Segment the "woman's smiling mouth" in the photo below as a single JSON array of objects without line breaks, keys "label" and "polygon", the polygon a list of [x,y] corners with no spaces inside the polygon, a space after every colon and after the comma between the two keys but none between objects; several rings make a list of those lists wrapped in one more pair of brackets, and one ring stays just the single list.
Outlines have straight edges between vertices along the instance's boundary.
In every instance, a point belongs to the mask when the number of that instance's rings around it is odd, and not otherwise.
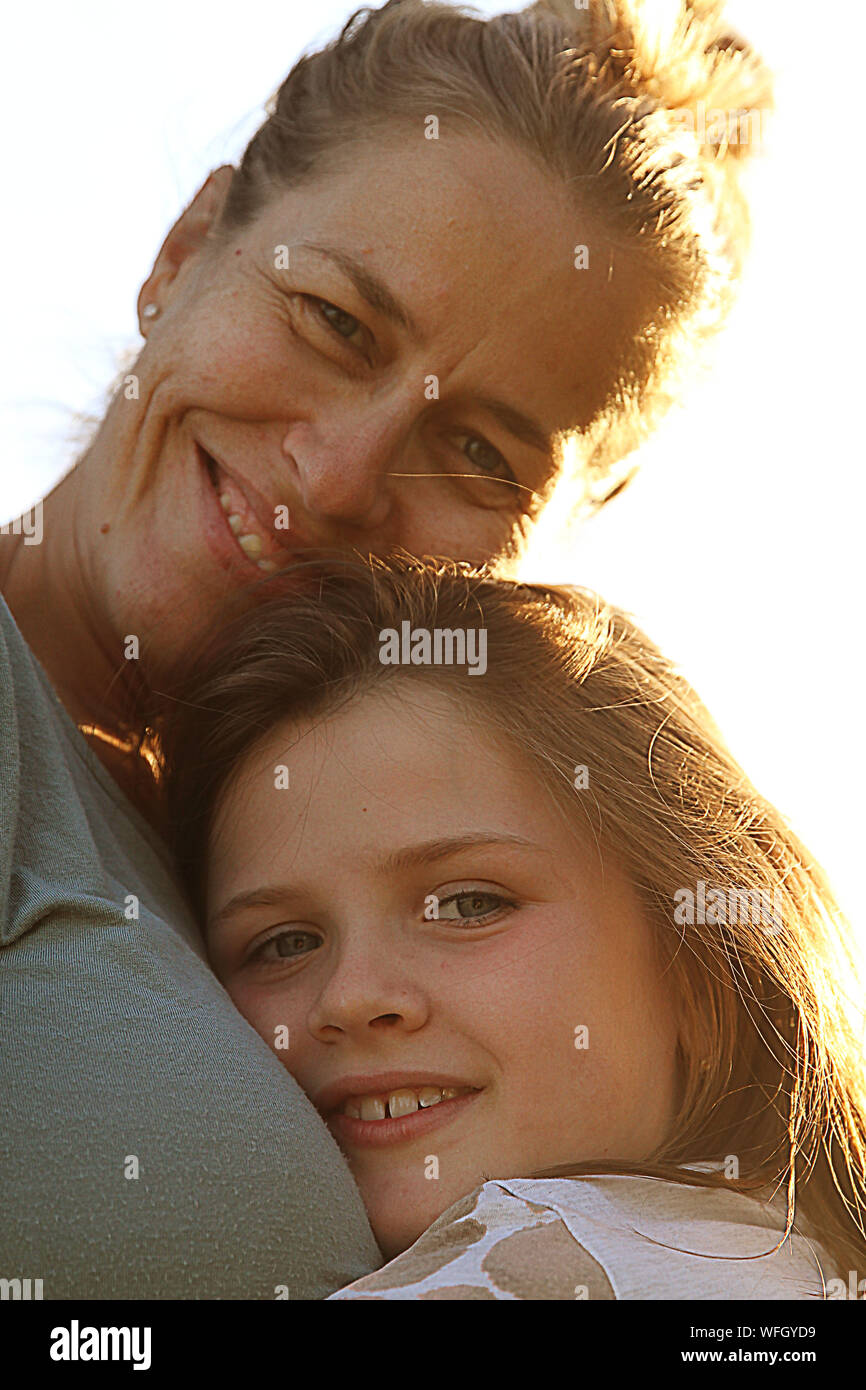
[{"label": "woman's smiling mouth", "polygon": [[278,567],[273,560],[263,557],[265,542],[260,532],[248,524],[244,528],[244,519],[235,496],[228,485],[224,485],[224,490],[219,492],[218,499],[223,510],[226,514],[228,525],[237,540],[238,545],[247,557],[257,563],[258,568],[266,572],[274,572]]},{"label": "woman's smiling mouth", "polygon": [[[295,546],[277,537],[275,530],[277,522],[276,509],[270,525],[266,525],[263,516],[264,502],[257,498],[260,505],[255,508],[244,488],[196,441],[196,451],[221,513],[225,531],[230,540],[232,550],[252,566],[265,573],[274,573],[279,569],[279,559],[285,560]],[[287,506],[284,513],[288,524],[289,514]]]}]

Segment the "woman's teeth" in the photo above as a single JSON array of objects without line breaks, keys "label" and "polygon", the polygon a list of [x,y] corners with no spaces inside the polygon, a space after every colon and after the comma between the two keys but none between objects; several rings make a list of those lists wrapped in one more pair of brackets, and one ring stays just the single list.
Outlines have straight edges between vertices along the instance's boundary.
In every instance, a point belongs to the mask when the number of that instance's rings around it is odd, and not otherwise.
[{"label": "woman's teeth", "polygon": [[249,531],[244,534],[240,534],[243,528],[243,521],[241,516],[232,510],[233,502],[231,494],[223,491],[219,496],[219,501],[222,509],[226,515],[229,526],[236,538],[239,546],[250,559],[256,561],[259,568],[266,572],[276,572],[277,566],[272,560],[260,558],[264,545],[262,537],[254,531]]},{"label": "woman's teeth", "polygon": [[468,1086],[459,1088],[449,1087],[442,1088],[430,1085],[415,1089],[403,1088],[390,1093],[387,1097],[377,1096],[358,1096],[347,1098],[338,1112],[367,1121],[375,1121],[406,1116],[415,1112],[420,1108],[427,1108],[460,1095],[470,1093],[474,1088]]}]

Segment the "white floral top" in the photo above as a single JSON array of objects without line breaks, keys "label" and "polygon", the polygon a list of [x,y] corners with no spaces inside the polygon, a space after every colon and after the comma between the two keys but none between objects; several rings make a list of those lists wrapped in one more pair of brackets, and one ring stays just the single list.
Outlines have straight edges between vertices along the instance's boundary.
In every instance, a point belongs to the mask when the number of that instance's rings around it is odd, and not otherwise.
[{"label": "white floral top", "polygon": [[784,1204],[762,1202],[736,1192],[642,1177],[606,1176],[542,1180],[524,1179],[488,1181],[445,1211],[409,1249],[377,1271],[330,1295],[332,1299],[456,1300],[460,1299],[607,1300],[753,1300],[826,1299],[828,1283],[840,1279],[823,1247],[796,1229],[784,1240]]}]

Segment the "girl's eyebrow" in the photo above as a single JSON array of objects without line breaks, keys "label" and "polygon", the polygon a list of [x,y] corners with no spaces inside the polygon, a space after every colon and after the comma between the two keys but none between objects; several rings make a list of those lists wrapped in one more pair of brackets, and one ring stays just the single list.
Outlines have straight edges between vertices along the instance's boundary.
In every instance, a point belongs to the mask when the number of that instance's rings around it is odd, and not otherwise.
[{"label": "girl's eyebrow", "polygon": [[[377,864],[376,871],[382,875],[395,874],[417,866],[437,862],[464,849],[488,846],[498,846],[529,851],[534,855],[556,858],[551,851],[540,844],[516,835],[480,831],[459,836],[435,839],[403,848],[388,855]],[[297,887],[289,884],[273,884],[236,894],[208,921],[207,930],[212,931],[237,912],[248,908],[282,906],[297,891]]]},{"label": "girl's eyebrow", "polygon": [[384,874],[396,873],[418,865],[430,864],[469,848],[489,846],[500,846],[528,850],[536,854],[550,855],[550,851],[540,844],[516,835],[501,832],[479,831],[457,836],[440,838],[408,846],[385,857],[377,866],[377,872]]},{"label": "girl's eyebrow", "polygon": [[283,904],[294,891],[289,885],[276,884],[261,887],[236,894],[216,913],[207,921],[207,930],[212,931],[228,918],[245,908],[277,906]]}]

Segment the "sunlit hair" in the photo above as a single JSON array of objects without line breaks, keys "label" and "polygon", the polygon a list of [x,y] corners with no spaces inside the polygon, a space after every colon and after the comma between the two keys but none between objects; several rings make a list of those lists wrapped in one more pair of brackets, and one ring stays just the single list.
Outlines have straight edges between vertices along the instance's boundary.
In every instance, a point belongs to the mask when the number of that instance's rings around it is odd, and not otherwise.
[{"label": "sunlit hair", "polygon": [[[274,195],[356,159],[359,145],[385,132],[403,131],[407,152],[417,154],[428,116],[440,119],[442,140],[461,131],[512,144],[573,190],[576,209],[595,227],[589,267],[611,290],[609,358],[593,400],[577,408],[573,434],[581,446],[565,455],[560,487],[574,513],[592,510],[621,488],[635,470],[628,457],[681,389],[683,371],[694,363],[699,343],[718,328],[727,313],[747,242],[748,214],[737,176],[753,147],[755,122],[771,104],[771,79],[759,57],[725,25],[722,0],[590,0],[586,9],[568,0],[545,0],[517,12],[484,19],[467,7],[416,0],[389,0],[383,7],[358,9],[333,42],[299,59],[269,103],[269,116],[250,142],[236,172],[212,239],[218,249],[236,228],[249,224]],[[714,110],[731,118],[721,129],[704,118]],[[616,293],[622,276],[629,293]]]},{"label": "sunlit hair", "polygon": [[[670,1136],[644,1164],[585,1161],[547,1174],[637,1172],[747,1191],[778,1189],[788,1197],[788,1218],[816,1234],[843,1270],[865,1269],[866,1101],[858,963],[849,931],[821,870],[775,809],[758,795],[729,753],[696,694],[627,616],[580,589],[526,585],[453,563],[422,565],[409,559],[361,564],[343,557],[325,575],[311,563],[300,566],[287,594],[276,579],[261,606],[214,637],[179,684],[163,734],[169,817],[182,870],[204,918],[209,827],[232,769],[280,722],[325,719],[365,692],[410,680],[448,692],[487,731],[498,731],[530,764],[571,823],[625,872],[640,896],[678,1005],[682,1103]],[[406,622],[414,629],[487,629],[487,671],[480,678],[455,665],[382,665],[380,633]],[[679,925],[675,921],[675,893],[700,881],[724,891],[767,892],[774,900],[778,922]],[[682,1165],[732,1160],[740,1166],[737,1177],[684,1171]],[[589,787],[575,790],[575,766],[589,768]]]}]

